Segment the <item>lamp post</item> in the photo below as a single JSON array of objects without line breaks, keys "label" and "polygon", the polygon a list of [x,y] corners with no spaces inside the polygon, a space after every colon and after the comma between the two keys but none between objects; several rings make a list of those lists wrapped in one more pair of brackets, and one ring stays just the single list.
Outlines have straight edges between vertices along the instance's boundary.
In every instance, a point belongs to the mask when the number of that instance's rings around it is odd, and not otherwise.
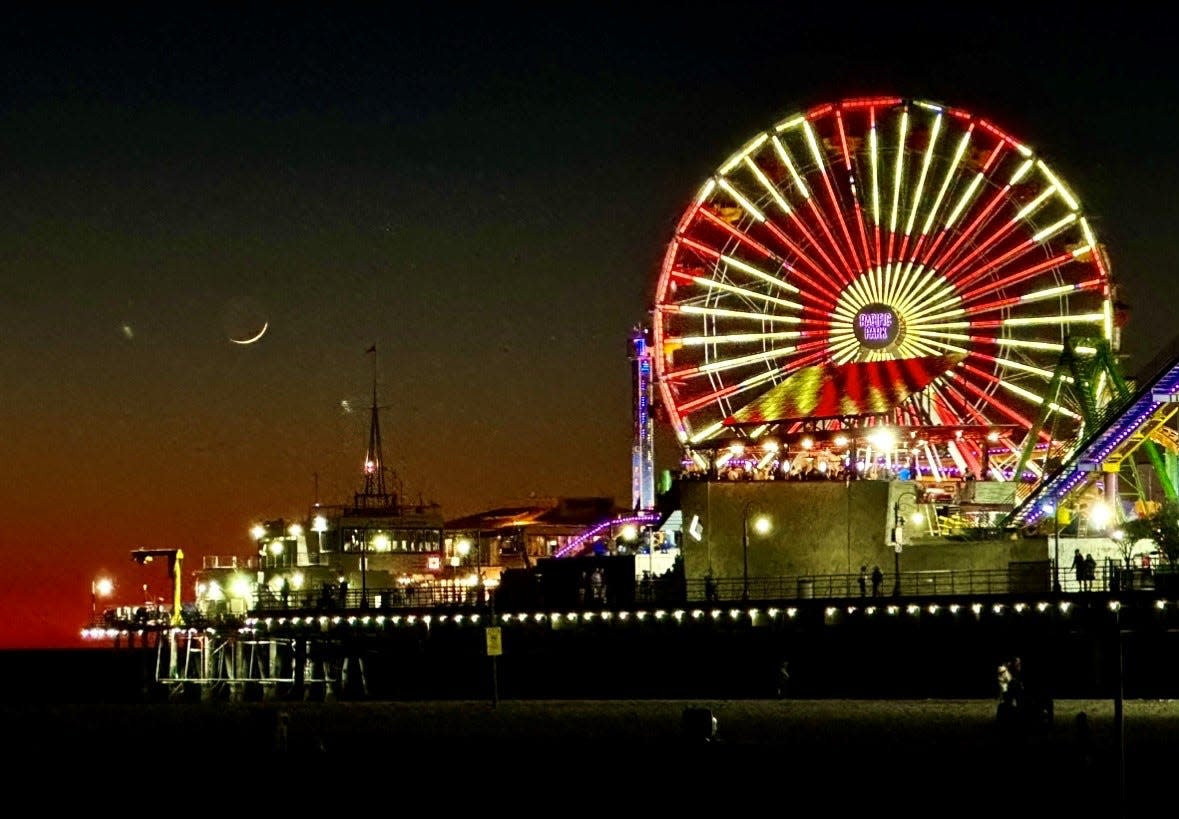
[{"label": "lamp post", "polygon": [[[900,560],[904,541],[904,522],[901,512],[901,499],[907,496],[913,497],[915,504],[920,502],[921,497],[918,489],[902,491],[894,501],[894,523],[893,530],[894,564],[894,583],[893,596],[900,596],[902,587],[901,580]],[[913,518],[918,524],[922,518],[919,512],[915,512]]]},{"label": "lamp post", "polygon": [[1054,559],[1053,563],[1054,583],[1053,589],[1055,593],[1060,593],[1062,589],[1061,585],[1059,572],[1060,556],[1060,522],[1059,507],[1054,512]]},{"label": "lamp post", "polygon": [[477,605],[482,606],[485,601],[485,591],[482,574],[481,553],[481,531],[476,531],[475,542],[474,546],[476,557],[476,601]]},{"label": "lamp post", "polygon": [[469,538],[463,537],[457,541],[456,547],[465,562],[473,549],[475,554],[476,574],[476,601],[478,605],[482,605],[483,601],[483,588],[481,572],[481,560],[479,544],[479,536],[477,533],[475,543],[473,546]]},{"label": "lamp post", "polygon": [[1060,593],[1062,590],[1059,573],[1060,553],[1060,513],[1059,504],[1053,504],[1046,508],[1053,513],[1054,528],[1054,548],[1053,571],[1053,589],[1054,593]]},{"label": "lamp post", "polygon": [[113,583],[108,577],[100,577],[91,581],[91,595],[90,620],[92,625],[97,622],[97,597],[106,597],[110,595],[113,589]]},{"label": "lamp post", "polygon": [[[754,501],[747,501],[743,507],[742,516],[742,544],[743,566],[742,601],[748,601],[749,595],[748,553],[749,539],[749,513]],[[770,531],[771,525],[770,519],[764,515],[758,515],[754,522],[754,527],[756,532],[763,535]]]},{"label": "lamp post", "polygon": [[653,558],[655,547],[655,532],[649,532],[648,537],[648,552],[649,574],[653,582],[655,577],[653,563]]},{"label": "lamp post", "polygon": [[317,535],[317,545],[319,553],[322,554],[323,550],[322,542],[324,533],[328,528],[328,522],[325,516],[321,514],[315,516],[313,520],[312,529]]},{"label": "lamp post", "polygon": [[367,587],[367,563],[368,539],[367,532],[360,545],[360,562],[361,592],[360,606],[363,610],[368,608]]}]

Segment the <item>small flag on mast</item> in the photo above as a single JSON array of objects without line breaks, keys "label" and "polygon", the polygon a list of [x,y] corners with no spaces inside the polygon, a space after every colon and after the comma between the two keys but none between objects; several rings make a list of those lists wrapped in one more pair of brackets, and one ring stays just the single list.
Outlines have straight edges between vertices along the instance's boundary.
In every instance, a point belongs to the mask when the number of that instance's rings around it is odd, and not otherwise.
[{"label": "small flag on mast", "polygon": [[375,344],[371,346],[364,352],[369,353],[374,353],[376,352],[376,348]]}]

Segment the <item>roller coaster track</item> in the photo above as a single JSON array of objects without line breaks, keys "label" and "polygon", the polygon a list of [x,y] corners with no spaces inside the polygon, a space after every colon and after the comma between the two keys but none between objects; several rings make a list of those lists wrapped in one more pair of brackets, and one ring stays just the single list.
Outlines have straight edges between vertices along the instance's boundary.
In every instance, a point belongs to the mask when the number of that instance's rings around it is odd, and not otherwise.
[{"label": "roller coaster track", "polygon": [[1020,502],[1006,519],[1006,525],[1020,527],[1033,525],[1054,506],[1088,486],[1104,474],[1119,472],[1124,467],[1134,468],[1133,454],[1141,446],[1150,454],[1167,499],[1175,499],[1176,491],[1163,465],[1159,447],[1171,453],[1179,452],[1179,433],[1166,425],[1179,411],[1179,337],[1145,370],[1153,374],[1141,381],[1133,392],[1105,406],[1095,418],[1092,431],[1054,471],[1044,477]]},{"label": "roller coaster track", "polygon": [[615,515],[601,521],[570,541],[552,556],[559,558],[576,557],[590,553],[595,542],[603,537],[608,536],[628,525],[647,526],[658,523],[661,517],[659,513],[639,511],[621,515]]}]

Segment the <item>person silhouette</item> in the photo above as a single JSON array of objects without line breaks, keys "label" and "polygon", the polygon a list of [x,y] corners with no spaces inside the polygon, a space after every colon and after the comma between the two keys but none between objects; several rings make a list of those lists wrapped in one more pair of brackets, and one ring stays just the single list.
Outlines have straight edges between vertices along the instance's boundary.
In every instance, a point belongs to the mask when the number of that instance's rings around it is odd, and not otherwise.
[{"label": "person silhouette", "polygon": [[883,580],[883,573],[878,565],[873,568],[871,577],[872,585],[872,597],[880,597]]},{"label": "person silhouette", "polygon": [[591,597],[591,601],[593,605],[603,605],[605,601],[605,593],[604,576],[600,567],[595,567],[590,577]]},{"label": "person silhouette", "polygon": [[789,664],[787,660],[783,659],[778,667],[776,677],[776,692],[777,698],[781,699],[787,696],[789,689],[790,676],[789,671]]},{"label": "person silhouette", "polygon": [[1085,590],[1084,583],[1086,579],[1086,561],[1079,549],[1075,549],[1072,564],[1079,590]]},{"label": "person silhouette", "polygon": [[1079,765],[1083,772],[1091,770],[1095,765],[1096,747],[1090,722],[1086,711],[1079,711],[1074,720],[1074,742]]},{"label": "person silhouette", "polygon": [[716,583],[710,572],[705,578],[705,593],[706,601],[713,602],[717,600],[717,588]]}]

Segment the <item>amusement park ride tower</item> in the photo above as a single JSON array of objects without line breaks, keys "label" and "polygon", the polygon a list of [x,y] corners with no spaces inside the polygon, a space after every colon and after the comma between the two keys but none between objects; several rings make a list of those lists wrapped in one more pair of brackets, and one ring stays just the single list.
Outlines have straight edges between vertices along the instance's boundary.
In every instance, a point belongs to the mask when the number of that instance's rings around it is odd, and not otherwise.
[{"label": "amusement park ride tower", "polygon": [[629,340],[629,353],[632,375],[632,402],[634,423],[632,453],[632,508],[636,511],[649,511],[655,509],[654,450],[654,429],[652,407],[652,359],[649,336],[649,331],[643,328],[634,328]]}]

